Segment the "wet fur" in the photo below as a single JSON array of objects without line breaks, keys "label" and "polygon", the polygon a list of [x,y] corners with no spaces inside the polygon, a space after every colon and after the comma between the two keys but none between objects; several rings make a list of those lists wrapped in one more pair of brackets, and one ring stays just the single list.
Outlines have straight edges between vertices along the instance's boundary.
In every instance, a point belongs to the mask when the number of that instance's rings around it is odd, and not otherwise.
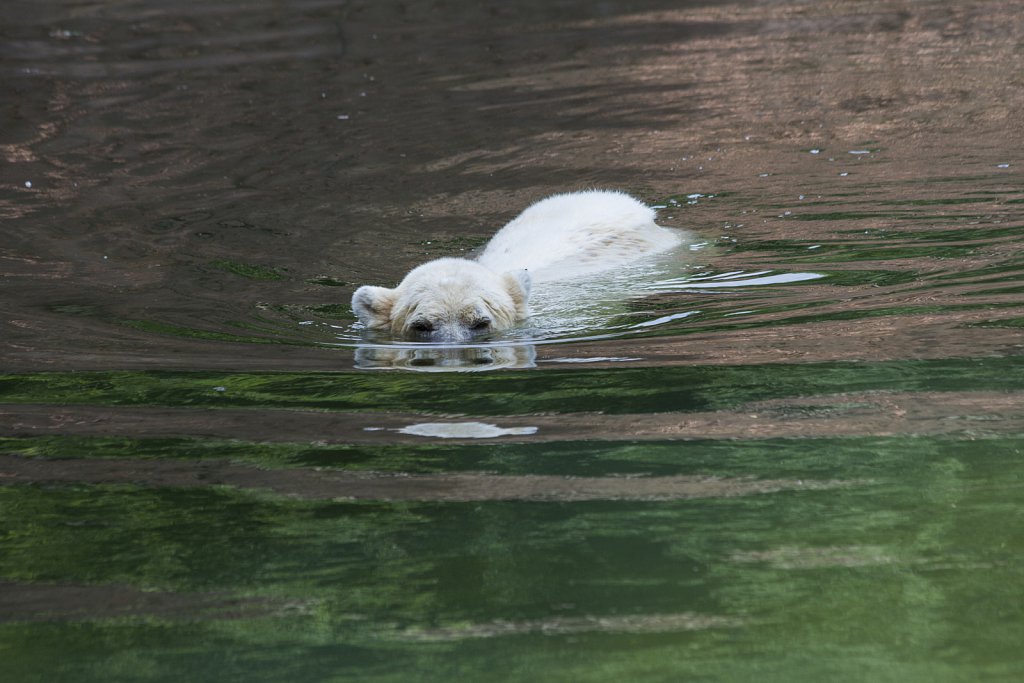
[{"label": "wet fur", "polygon": [[622,192],[592,191],[551,196],[533,205],[499,231],[476,260],[445,258],[432,261],[413,269],[395,289],[363,285],[353,294],[352,307],[360,321],[370,329],[389,330],[393,336],[425,341],[462,342],[495,331],[506,330],[527,317],[529,293],[533,283],[587,275],[618,267],[673,247],[681,241],[677,234],[654,223],[655,211]]}]

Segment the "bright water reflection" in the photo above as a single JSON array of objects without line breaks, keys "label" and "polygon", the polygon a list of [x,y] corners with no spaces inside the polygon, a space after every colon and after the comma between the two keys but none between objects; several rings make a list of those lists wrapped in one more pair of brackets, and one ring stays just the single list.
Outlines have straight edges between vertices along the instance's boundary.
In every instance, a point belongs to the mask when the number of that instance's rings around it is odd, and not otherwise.
[{"label": "bright water reflection", "polygon": [[355,354],[355,367],[362,369],[401,369],[424,372],[467,371],[474,372],[488,370],[527,368],[535,367],[536,350],[533,345],[526,344],[505,346],[496,344],[487,345],[437,346],[422,344],[413,346],[372,346],[362,345],[357,348]]}]

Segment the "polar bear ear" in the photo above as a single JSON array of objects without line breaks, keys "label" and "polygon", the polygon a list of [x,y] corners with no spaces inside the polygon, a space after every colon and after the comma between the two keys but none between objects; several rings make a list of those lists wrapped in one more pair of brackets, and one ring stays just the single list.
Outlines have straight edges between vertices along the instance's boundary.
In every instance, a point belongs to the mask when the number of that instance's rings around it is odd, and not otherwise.
[{"label": "polar bear ear", "polygon": [[352,300],[352,309],[362,323],[371,328],[385,327],[389,325],[393,306],[397,290],[374,286],[363,286],[355,291]]},{"label": "polar bear ear", "polygon": [[503,274],[504,281],[509,294],[517,306],[517,311],[520,318],[525,318],[527,314],[527,303],[531,287],[531,277],[526,269],[521,270],[510,271]]}]

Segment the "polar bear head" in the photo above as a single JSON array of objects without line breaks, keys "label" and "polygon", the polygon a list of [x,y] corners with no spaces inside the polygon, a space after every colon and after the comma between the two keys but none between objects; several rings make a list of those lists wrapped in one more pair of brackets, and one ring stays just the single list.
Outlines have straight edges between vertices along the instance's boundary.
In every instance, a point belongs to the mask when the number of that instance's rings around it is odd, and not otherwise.
[{"label": "polar bear head", "polygon": [[509,328],[526,317],[530,280],[526,271],[497,273],[474,261],[454,258],[445,258],[426,263],[412,270],[395,289],[363,285],[353,294],[352,307],[359,320],[370,329],[389,330],[393,335],[419,341],[440,342],[465,342],[488,333]]}]

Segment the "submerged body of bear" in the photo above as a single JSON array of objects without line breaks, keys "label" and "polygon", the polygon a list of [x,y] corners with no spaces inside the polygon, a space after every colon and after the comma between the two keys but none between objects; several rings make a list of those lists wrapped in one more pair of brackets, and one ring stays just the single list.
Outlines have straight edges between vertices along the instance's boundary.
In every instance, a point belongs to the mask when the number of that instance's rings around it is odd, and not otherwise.
[{"label": "submerged body of bear", "polygon": [[477,259],[442,258],[414,268],[395,289],[367,286],[360,287],[353,296],[352,307],[361,322],[371,329],[389,330],[393,335],[422,341],[463,342],[484,334],[510,328],[527,317],[531,284],[585,276],[622,267],[677,246],[683,240],[677,233],[654,224],[655,211],[625,193],[606,191],[589,191],[556,195],[533,204],[494,235]]}]

